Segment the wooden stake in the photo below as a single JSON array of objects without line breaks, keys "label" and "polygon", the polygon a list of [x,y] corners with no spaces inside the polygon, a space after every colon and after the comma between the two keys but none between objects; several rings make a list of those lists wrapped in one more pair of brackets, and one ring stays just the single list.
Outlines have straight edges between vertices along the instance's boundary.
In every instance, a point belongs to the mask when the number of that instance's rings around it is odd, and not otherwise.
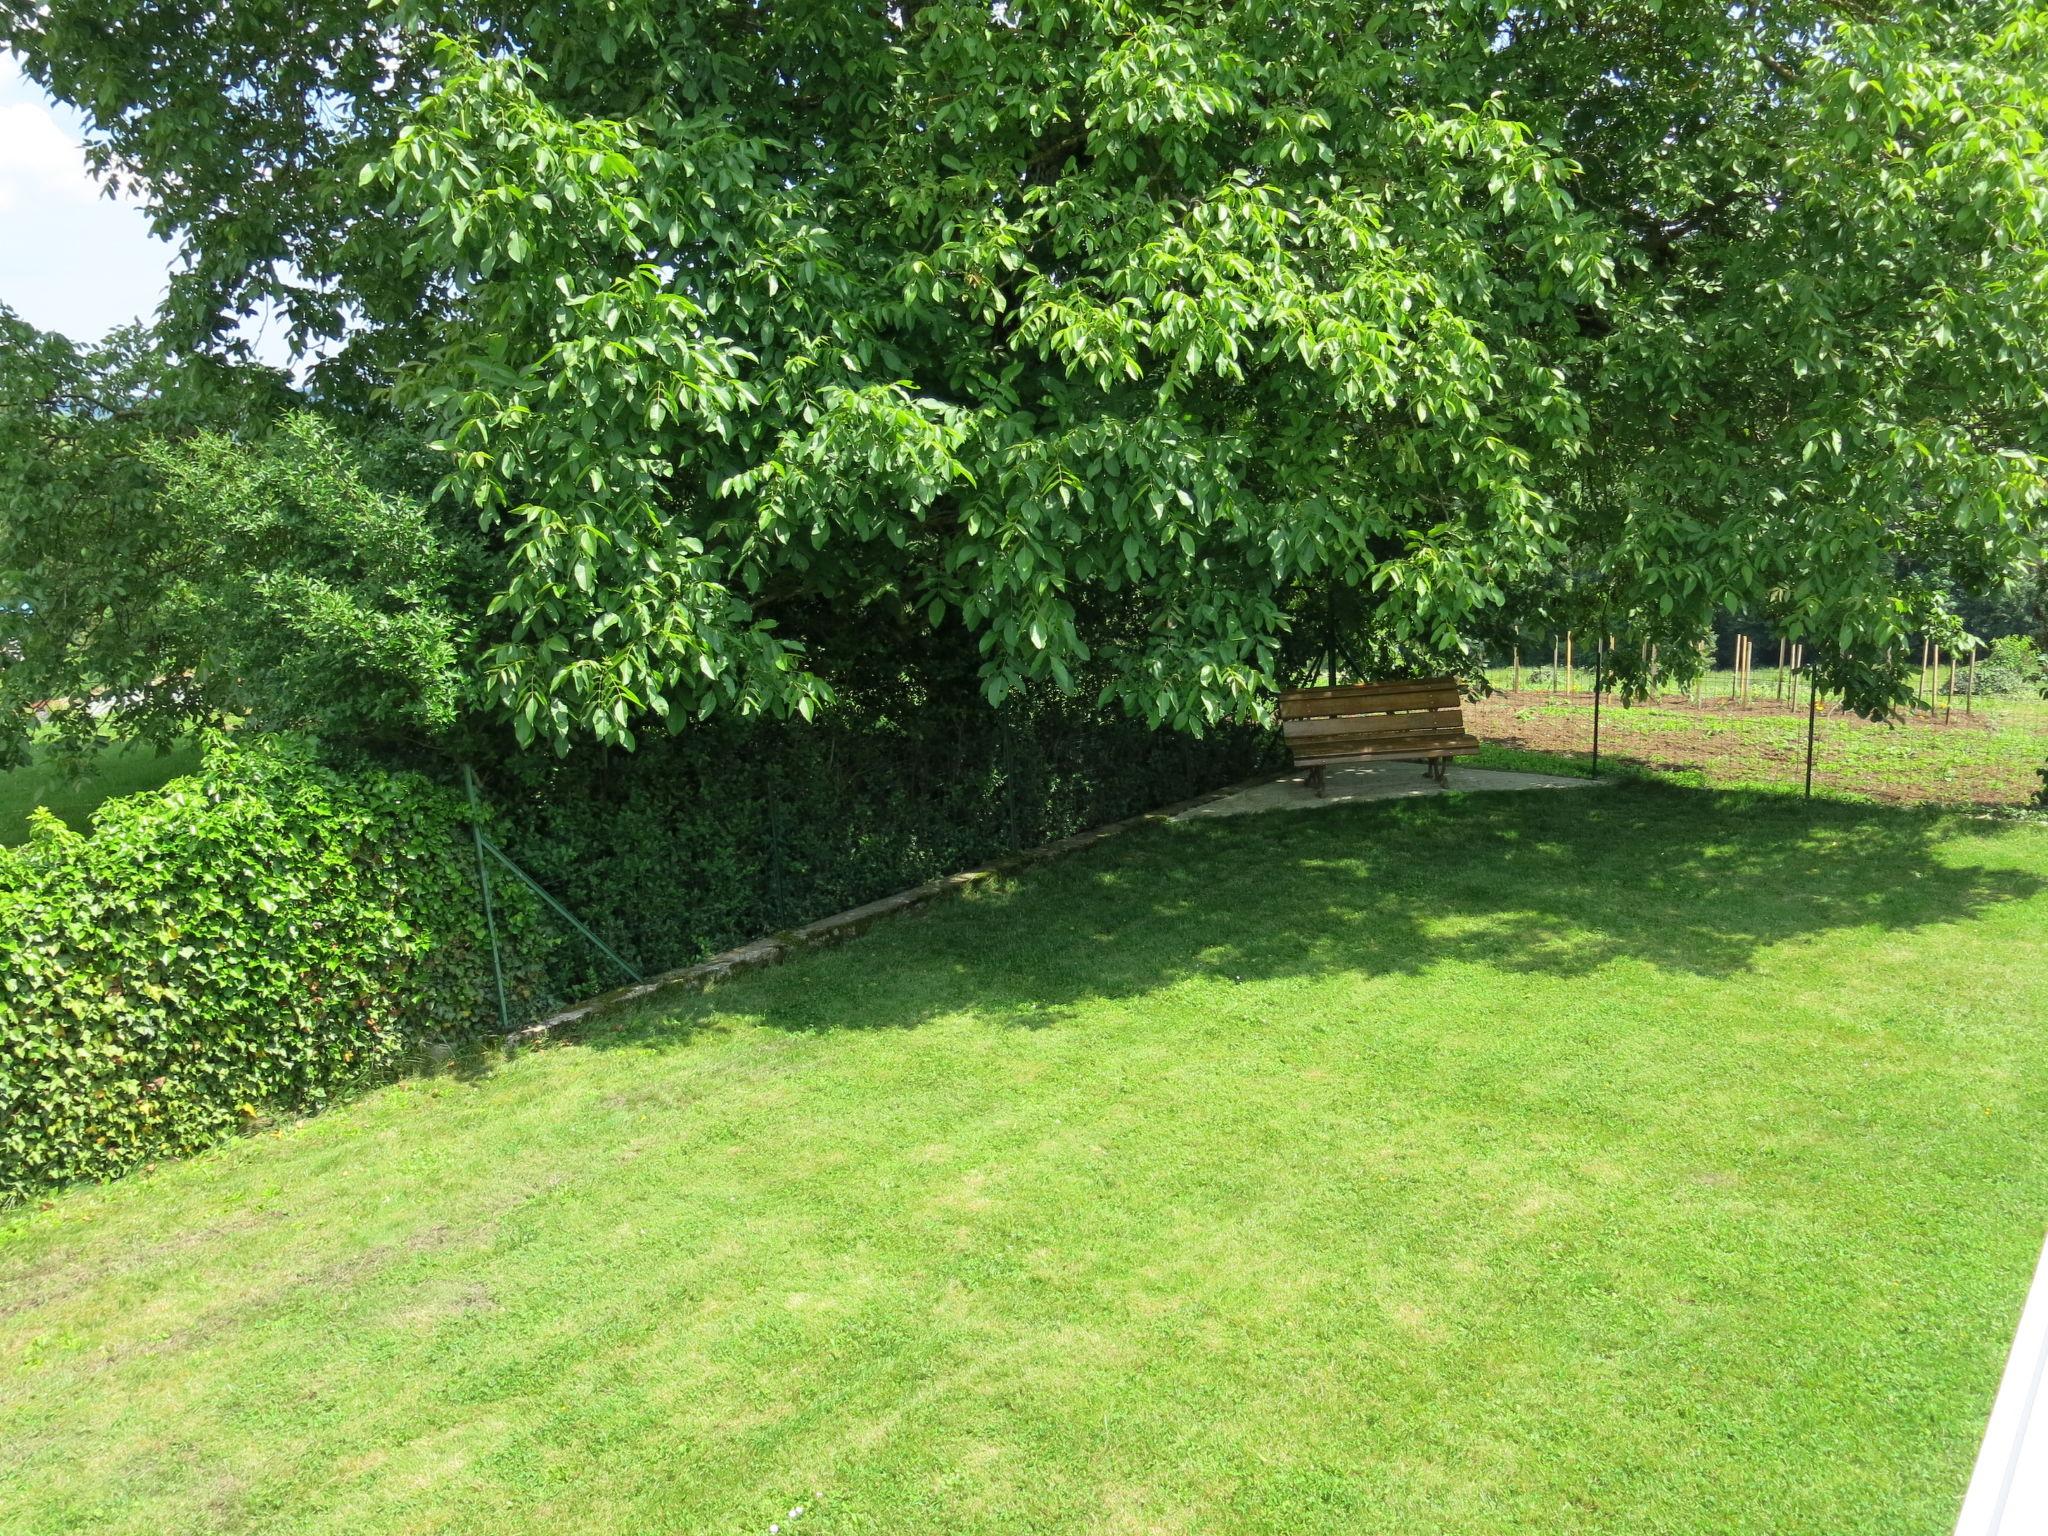
[{"label": "wooden stake", "polygon": [[1557,637],[1553,634],[1553,657],[1549,683],[1550,689],[1554,694],[1558,690],[1560,673],[1560,658]]},{"label": "wooden stake", "polygon": [[1944,716],[1945,723],[1952,723],[1954,691],[1957,679],[1957,660],[1952,652],[1949,661],[1946,702]]},{"label": "wooden stake", "polygon": [[1592,758],[1592,770],[1594,777],[1598,776],[1601,697],[1604,681],[1603,670],[1604,656],[1607,645],[1605,639],[1596,640],[1596,664],[1593,699]]},{"label": "wooden stake", "polygon": [[1786,642],[1781,635],[1778,644],[1778,652],[1776,686],[1776,696],[1778,700],[1783,701],[1785,693]]},{"label": "wooden stake", "polygon": [[1974,696],[1976,685],[1977,648],[1973,646],[1968,665],[1968,681],[1965,699],[1966,714],[1973,713]]},{"label": "wooden stake", "polygon": [[1568,696],[1575,691],[1575,671],[1573,655],[1573,631],[1567,630],[1565,638],[1565,691]]},{"label": "wooden stake", "polygon": [[1815,731],[1817,716],[1817,699],[1813,692],[1811,680],[1809,677],[1809,719],[1805,771],[1805,798],[1810,800],[1812,788],[1814,757]]},{"label": "wooden stake", "polygon": [[1513,651],[1513,676],[1512,691],[1519,693],[1521,686],[1521,667],[1518,646]]},{"label": "wooden stake", "polygon": [[1928,686],[1928,676],[1932,642],[1928,637],[1923,636],[1923,650],[1919,683],[1916,687],[1916,695],[1932,692]]}]

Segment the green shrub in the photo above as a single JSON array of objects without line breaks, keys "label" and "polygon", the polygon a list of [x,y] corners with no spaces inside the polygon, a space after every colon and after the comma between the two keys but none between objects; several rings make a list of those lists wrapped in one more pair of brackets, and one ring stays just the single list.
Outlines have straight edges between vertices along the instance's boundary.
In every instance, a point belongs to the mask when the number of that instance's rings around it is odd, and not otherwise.
[{"label": "green shrub", "polygon": [[2025,693],[2039,687],[2043,679],[2043,663],[2041,654],[2028,637],[2013,635],[1994,640],[1979,660],[1976,669],[1976,691],[1980,694],[2008,695]]},{"label": "green shrub", "polygon": [[[64,1180],[110,1177],[151,1159],[195,1150],[269,1114],[306,1112],[401,1063],[415,1048],[496,1027],[496,1003],[465,800],[453,784],[365,765],[341,769],[288,740],[250,735],[208,745],[199,772],[156,791],[105,802],[83,835],[40,813],[29,843],[0,853],[0,1202]],[[636,752],[514,759],[486,777],[492,834],[544,885],[645,972],[674,966],[1017,848],[1030,846],[1217,786],[1273,761],[1271,737],[1237,729],[1197,742],[1043,694],[1019,696],[1001,709],[918,698],[892,718],[872,698],[816,725],[714,720]],[[508,878],[495,878],[515,1025],[619,979]]]},{"label": "green shrub", "polygon": [[153,792],[107,801],[84,835],[39,812],[30,842],[0,854],[0,1200],[61,1180],[108,1177],[147,1159],[192,1150],[268,1113],[311,1110],[424,1040],[463,1034],[485,1015],[488,958],[461,798],[417,775],[323,767],[306,748],[274,742],[210,745],[198,773]]}]

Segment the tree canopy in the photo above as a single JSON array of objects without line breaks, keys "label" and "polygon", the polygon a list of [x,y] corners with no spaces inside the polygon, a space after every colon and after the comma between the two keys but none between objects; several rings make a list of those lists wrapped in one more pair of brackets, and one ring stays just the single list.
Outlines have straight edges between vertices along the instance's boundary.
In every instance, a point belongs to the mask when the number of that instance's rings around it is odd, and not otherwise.
[{"label": "tree canopy", "polygon": [[[1320,648],[1334,612],[1388,665],[1428,665],[1531,619],[1614,634],[1616,682],[1640,687],[1651,648],[1680,669],[1717,610],[1765,614],[1819,656],[1826,684],[1872,712],[1900,699],[1906,636],[1934,621],[1945,584],[1992,587],[2043,552],[2048,401],[2048,7],[2037,0],[1425,0],[1147,5],[1121,0],[715,0],[522,7],[345,0],[0,0],[0,40],[98,124],[97,154],[189,252],[161,322],[165,346],[233,361],[238,317],[274,311],[306,354],[309,403],[437,447],[440,509],[404,524],[473,548],[454,616],[428,620],[423,573],[346,572],[361,615],[461,652],[470,700],[534,742],[615,742],[719,708],[811,713],[846,655],[882,644],[971,650],[992,700],[1029,683],[1088,684],[1145,718],[1185,728],[1257,716],[1276,682]],[[10,543],[47,541],[62,499],[42,493],[0,509]],[[224,467],[218,443],[159,487]]]}]

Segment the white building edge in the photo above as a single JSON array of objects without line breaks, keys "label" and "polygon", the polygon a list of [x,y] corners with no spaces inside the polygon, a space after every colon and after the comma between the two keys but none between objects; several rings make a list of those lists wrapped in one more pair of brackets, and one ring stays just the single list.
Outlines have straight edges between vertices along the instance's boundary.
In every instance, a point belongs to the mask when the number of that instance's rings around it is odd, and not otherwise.
[{"label": "white building edge", "polygon": [[1958,1522],[1955,1536],[2041,1536],[2048,1531],[2048,1247],[2043,1248]]}]

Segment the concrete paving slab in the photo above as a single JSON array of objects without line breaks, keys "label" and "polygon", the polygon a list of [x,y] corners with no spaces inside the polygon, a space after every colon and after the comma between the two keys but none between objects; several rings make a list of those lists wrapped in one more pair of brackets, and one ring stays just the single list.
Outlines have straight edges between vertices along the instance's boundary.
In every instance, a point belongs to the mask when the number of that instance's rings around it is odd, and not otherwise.
[{"label": "concrete paving slab", "polygon": [[[1183,820],[1284,810],[1308,810],[1364,801],[1431,796],[1446,793],[1427,778],[1421,764],[1393,763],[1335,765],[1325,768],[1325,792],[1319,796],[1307,786],[1305,770],[1293,770],[1194,807],[1173,818]],[[1606,781],[1526,772],[1466,767],[1453,763],[1449,770],[1449,792],[1499,792],[1584,789]]]}]

